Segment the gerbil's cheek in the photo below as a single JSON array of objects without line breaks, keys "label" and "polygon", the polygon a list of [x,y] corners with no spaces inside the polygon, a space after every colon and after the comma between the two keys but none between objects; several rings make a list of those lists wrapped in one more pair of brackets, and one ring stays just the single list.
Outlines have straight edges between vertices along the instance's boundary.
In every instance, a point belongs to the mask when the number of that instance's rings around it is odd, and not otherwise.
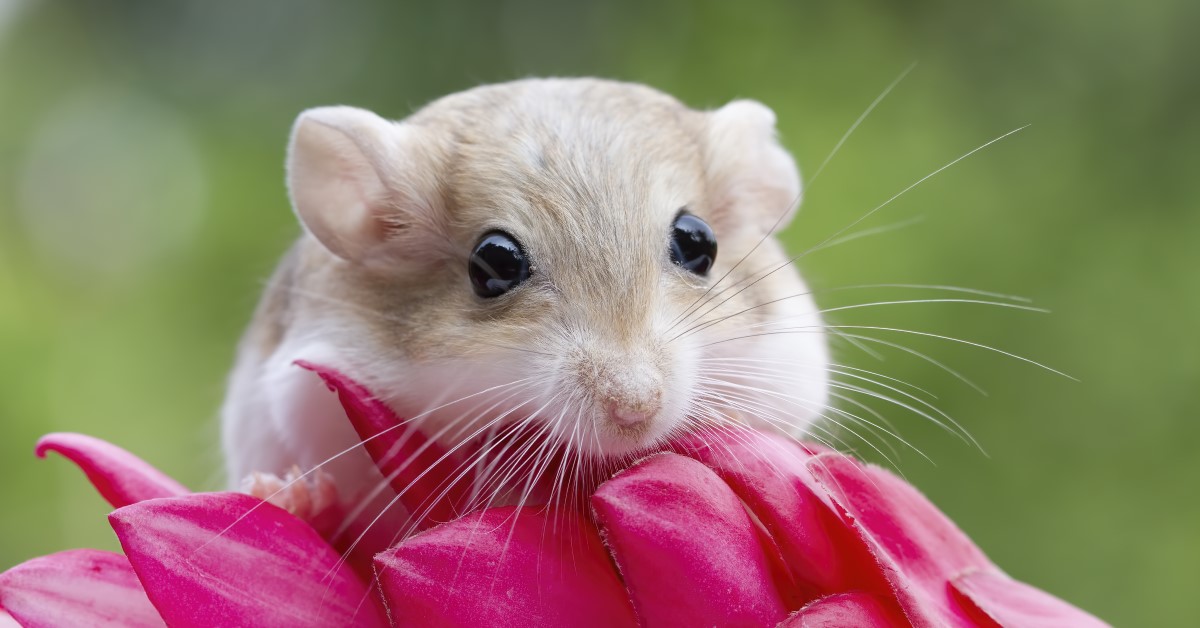
[{"label": "gerbil's cheek", "polygon": [[702,316],[696,332],[688,337],[703,353],[697,360],[696,412],[704,423],[746,423],[762,429],[800,437],[816,418],[828,415],[828,385],[830,364],[824,323],[809,290],[794,272],[780,272],[752,285],[741,294]]}]

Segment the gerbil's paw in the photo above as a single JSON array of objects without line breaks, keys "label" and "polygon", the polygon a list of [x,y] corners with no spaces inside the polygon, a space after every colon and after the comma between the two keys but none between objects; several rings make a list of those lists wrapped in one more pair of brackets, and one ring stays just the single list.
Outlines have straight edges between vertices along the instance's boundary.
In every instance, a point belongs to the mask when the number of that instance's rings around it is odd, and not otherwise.
[{"label": "gerbil's paw", "polygon": [[336,486],[331,475],[318,470],[305,476],[298,467],[293,466],[283,479],[274,474],[253,472],[242,481],[242,491],[281,508],[308,523],[323,536],[327,537],[341,521],[343,513]]}]

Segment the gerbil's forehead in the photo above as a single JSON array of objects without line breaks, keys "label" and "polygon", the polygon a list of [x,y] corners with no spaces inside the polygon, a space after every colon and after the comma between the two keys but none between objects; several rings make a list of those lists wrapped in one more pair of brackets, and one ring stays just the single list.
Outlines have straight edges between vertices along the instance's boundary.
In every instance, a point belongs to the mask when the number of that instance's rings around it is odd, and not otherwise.
[{"label": "gerbil's forehead", "polygon": [[536,262],[549,266],[576,258],[582,251],[616,254],[631,263],[658,263],[672,217],[684,206],[702,213],[705,191],[697,125],[699,116],[670,97],[644,87],[613,83],[548,82],[515,83],[503,89],[490,88],[460,95],[461,102],[436,103],[431,109],[444,105],[453,121],[454,157],[443,179],[458,232],[471,239],[492,228],[508,231],[530,248]]}]

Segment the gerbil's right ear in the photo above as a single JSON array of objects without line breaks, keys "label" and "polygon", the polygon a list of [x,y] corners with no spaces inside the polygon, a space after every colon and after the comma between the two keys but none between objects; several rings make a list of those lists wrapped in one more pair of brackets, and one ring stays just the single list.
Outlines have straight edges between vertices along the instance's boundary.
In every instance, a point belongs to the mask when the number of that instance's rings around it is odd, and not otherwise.
[{"label": "gerbil's right ear", "polygon": [[785,227],[795,212],[800,199],[801,183],[795,161],[776,139],[775,114],[767,106],[752,100],[736,100],[708,114],[708,130],[705,140],[706,168],[714,197],[713,217],[716,223],[729,229],[748,225],[765,232],[774,226]]},{"label": "gerbil's right ear", "polygon": [[444,208],[438,184],[437,147],[423,128],[400,122],[392,122],[366,110],[343,106],[309,109],[299,116],[292,131],[287,160],[287,182],[294,209],[306,229],[334,254],[346,260],[383,268],[403,259],[413,259],[444,239]]}]

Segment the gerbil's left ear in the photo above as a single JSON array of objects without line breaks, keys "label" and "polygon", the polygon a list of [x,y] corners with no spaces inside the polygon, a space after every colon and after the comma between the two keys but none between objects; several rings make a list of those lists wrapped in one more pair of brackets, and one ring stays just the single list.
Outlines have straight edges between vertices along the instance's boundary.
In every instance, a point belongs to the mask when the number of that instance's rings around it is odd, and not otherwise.
[{"label": "gerbil's left ear", "polygon": [[774,114],[768,107],[754,100],[736,100],[707,115],[707,130],[705,140],[705,164],[712,204],[712,217],[717,226],[735,230],[748,227],[765,232],[778,222],[779,229],[787,225],[798,207],[801,184],[799,174],[793,158],[777,141]]},{"label": "gerbil's left ear", "polygon": [[397,268],[436,258],[434,248],[445,239],[445,213],[439,188],[440,154],[438,143],[425,129],[403,122],[390,122],[371,112],[353,107],[335,106],[306,110],[296,120],[289,148],[287,170],[289,191],[295,210],[306,229],[333,254],[350,261],[380,268]]}]

